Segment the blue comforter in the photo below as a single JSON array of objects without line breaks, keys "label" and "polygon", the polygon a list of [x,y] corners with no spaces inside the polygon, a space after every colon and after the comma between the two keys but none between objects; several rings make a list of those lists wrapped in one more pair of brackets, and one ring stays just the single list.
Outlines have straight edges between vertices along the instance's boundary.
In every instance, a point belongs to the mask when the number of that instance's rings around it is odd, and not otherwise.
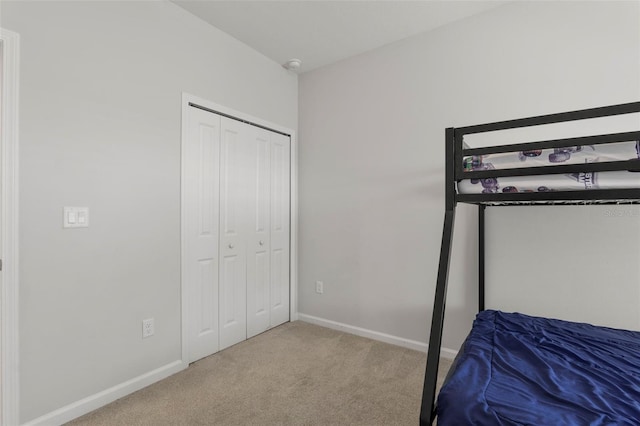
[{"label": "blue comforter", "polygon": [[478,314],[471,332],[464,344],[438,397],[438,426],[489,425],[640,425],[640,333],[557,320],[487,310]]}]

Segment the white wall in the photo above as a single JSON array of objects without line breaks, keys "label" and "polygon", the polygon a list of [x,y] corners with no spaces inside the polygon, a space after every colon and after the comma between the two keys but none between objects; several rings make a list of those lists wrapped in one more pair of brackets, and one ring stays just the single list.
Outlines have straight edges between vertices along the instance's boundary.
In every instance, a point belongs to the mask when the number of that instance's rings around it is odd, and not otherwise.
[{"label": "white wall", "polygon": [[[1,26],[21,34],[20,278],[21,422],[25,422],[180,359],[180,133],[181,95],[184,91],[294,130],[297,126],[297,77],[229,36],[213,28],[169,2],[2,2]],[[62,206],[89,206],[91,226],[87,229],[62,230]],[[155,317],[155,337],[141,340],[141,319]]]},{"label": "white wall", "polygon": [[[530,207],[528,212],[521,206],[488,209],[486,219],[487,245],[493,249],[487,254],[487,282],[491,284],[487,293],[487,306],[536,315],[588,322],[612,327],[640,330],[640,218],[640,205],[608,205],[604,206],[558,206],[551,208]],[[513,250],[518,245],[526,249]]]},{"label": "white wall", "polygon": [[[299,108],[300,226],[299,313],[423,342],[428,340],[444,210],[444,128],[634,101],[640,98],[640,8],[638,2],[557,2],[516,2],[301,76]],[[462,205],[458,207],[443,346],[457,350],[468,331],[477,308],[476,279],[477,260],[476,207]],[[592,246],[602,248],[597,258],[598,277],[611,276],[607,284],[614,287],[624,271],[629,282],[638,284],[640,270],[628,261],[639,257],[638,226],[632,224],[628,233],[607,234],[601,230],[613,221],[600,209],[595,213],[583,209],[559,218],[573,221],[573,227],[594,230]],[[507,264],[523,260],[517,253],[543,251],[566,257],[569,267],[554,266],[558,283],[582,264],[579,253],[567,252],[566,245],[556,245],[554,232],[544,234],[547,238],[524,242],[506,231],[489,240],[488,254]],[[502,211],[498,215],[516,214],[520,223],[533,223],[545,207]],[[554,291],[549,297],[573,304],[583,294]],[[624,308],[638,310],[640,299],[637,285]],[[597,308],[617,315],[619,296]],[[504,284],[515,277],[493,270],[488,276]],[[324,280],[324,295],[314,293],[314,280]],[[533,299],[524,305],[534,307]]]}]

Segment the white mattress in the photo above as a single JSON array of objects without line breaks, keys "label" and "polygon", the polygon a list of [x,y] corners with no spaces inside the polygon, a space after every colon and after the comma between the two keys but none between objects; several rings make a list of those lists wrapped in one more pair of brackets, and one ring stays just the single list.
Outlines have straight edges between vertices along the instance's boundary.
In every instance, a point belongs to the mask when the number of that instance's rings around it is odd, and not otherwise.
[{"label": "white mattress", "polygon": [[509,177],[504,177],[475,180],[463,180],[458,183],[458,193],[491,193],[514,192],[537,192],[560,191],[571,191],[593,189],[611,189],[640,188],[640,172],[615,171],[608,172],[565,174]]},{"label": "white mattress", "polygon": [[[507,177],[462,180],[458,184],[458,193],[465,193],[537,192],[558,191],[570,191],[594,189],[609,189],[640,188],[640,173],[625,171],[599,172]],[[498,169],[601,162],[621,161],[633,159],[640,159],[640,141],[625,142],[586,146],[577,146],[567,148],[493,154],[469,157],[464,158],[464,171],[472,171]]]}]

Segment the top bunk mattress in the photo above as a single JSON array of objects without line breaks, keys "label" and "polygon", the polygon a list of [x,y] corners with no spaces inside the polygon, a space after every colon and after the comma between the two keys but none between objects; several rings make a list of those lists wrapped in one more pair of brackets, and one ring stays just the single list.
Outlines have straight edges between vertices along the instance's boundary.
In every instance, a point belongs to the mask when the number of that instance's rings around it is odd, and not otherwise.
[{"label": "top bunk mattress", "polygon": [[[617,189],[640,188],[640,172],[621,171],[593,172],[524,176],[512,176],[478,179],[466,179],[457,183],[458,193],[494,193],[570,191],[597,189]],[[623,142],[553,149],[501,153],[463,157],[463,168],[465,172],[470,171],[547,166],[566,164],[594,163],[633,160],[640,160],[640,141]]]},{"label": "top bunk mattress", "polygon": [[471,332],[460,351],[438,396],[437,411],[439,426],[456,425],[636,425],[640,425],[640,333],[585,324],[487,310],[478,314]]}]

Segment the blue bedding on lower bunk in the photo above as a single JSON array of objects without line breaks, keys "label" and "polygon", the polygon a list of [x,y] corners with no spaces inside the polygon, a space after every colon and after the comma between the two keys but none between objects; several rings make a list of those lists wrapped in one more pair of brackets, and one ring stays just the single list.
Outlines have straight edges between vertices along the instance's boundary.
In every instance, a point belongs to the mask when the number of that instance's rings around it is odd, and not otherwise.
[{"label": "blue bedding on lower bunk", "polygon": [[640,425],[640,332],[636,332],[518,314],[487,310],[478,314],[471,332],[460,351],[446,381],[439,394],[437,404],[438,426],[493,425]]}]

